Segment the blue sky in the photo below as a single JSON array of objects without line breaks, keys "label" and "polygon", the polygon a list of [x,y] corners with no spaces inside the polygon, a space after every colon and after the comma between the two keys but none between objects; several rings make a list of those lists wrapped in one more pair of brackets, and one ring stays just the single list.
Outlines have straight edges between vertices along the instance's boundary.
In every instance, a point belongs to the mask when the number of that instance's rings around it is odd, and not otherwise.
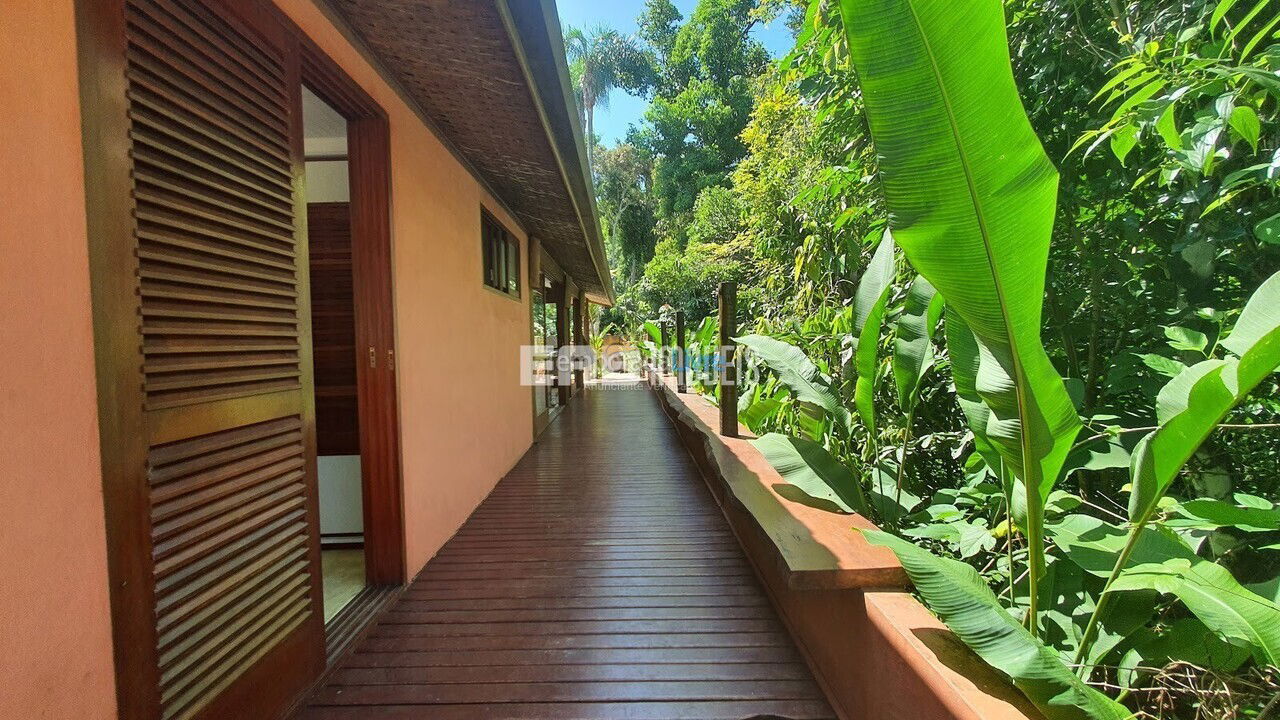
[{"label": "blue sky", "polygon": [[[587,29],[604,24],[624,34],[634,34],[637,30],[636,19],[643,11],[644,0],[556,0],[562,28],[575,27]],[[597,106],[594,118],[595,131],[605,145],[611,145],[625,136],[629,125],[639,123],[649,103],[642,99],[616,90],[611,93],[608,108]],[[790,50],[792,45],[791,35],[782,18],[778,18],[768,25],[754,28],[751,35],[761,41],[774,57],[780,57]],[[688,19],[698,0],[672,0],[684,17]]]}]

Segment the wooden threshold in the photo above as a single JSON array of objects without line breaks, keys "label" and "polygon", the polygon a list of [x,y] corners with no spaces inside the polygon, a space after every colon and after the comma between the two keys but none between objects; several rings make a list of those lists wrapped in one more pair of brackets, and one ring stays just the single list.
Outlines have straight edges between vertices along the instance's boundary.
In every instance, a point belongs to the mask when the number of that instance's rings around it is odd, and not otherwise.
[{"label": "wooden threshold", "polygon": [[342,656],[371,626],[372,621],[383,608],[401,592],[404,586],[366,586],[325,625],[327,667],[333,667]]}]

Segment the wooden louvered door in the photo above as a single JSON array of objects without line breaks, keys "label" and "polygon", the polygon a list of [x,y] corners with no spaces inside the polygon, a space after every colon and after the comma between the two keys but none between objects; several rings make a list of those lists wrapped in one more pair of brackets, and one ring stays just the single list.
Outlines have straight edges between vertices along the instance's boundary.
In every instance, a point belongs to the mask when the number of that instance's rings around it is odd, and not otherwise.
[{"label": "wooden louvered door", "polygon": [[250,0],[126,0],[120,8],[105,2],[81,2],[80,27],[94,35],[81,43],[87,142],[103,148],[86,154],[105,485],[121,710],[124,718],[269,718],[277,715],[323,668],[323,650],[306,246],[298,180],[301,166],[299,65],[296,41],[285,26]]}]

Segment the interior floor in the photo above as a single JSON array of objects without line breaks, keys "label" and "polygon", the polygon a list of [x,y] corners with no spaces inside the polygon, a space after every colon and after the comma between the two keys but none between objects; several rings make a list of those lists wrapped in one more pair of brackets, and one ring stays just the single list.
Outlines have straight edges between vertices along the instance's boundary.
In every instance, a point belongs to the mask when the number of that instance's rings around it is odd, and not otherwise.
[{"label": "interior floor", "polygon": [[324,618],[327,623],[365,587],[365,561],[363,549],[321,549],[324,602]]}]

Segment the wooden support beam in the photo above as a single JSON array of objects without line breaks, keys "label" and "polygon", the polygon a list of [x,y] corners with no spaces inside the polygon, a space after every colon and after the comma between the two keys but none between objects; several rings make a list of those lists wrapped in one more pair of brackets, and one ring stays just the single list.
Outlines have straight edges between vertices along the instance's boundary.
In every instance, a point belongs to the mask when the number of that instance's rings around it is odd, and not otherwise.
[{"label": "wooden support beam", "polygon": [[671,363],[669,350],[670,346],[670,341],[669,322],[661,319],[659,323],[660,331],[659,366],[663,376],[670,374],[671,370]]},{"label": "wooden support beam", "polygon": [[675,320],[675,343],[678,350],[678,354],[676,370],[677,374],[677,393],[687,393],[687,362],[686,343],[685,314],[683,310],[677,310]]},{"label": "wooden support beam", "polygon": [[737,400],[737,376],[735,362],[735,351],[732,339],[736,332],[736,282],[722,282],[719,287],[718,297],[719,311],[719,350],[721,357],[718,380],[720,391],[720,414],[721,434],[727,437],[738,437]]},{"label": "wooden support beam", "polygon": [[[556,322],[556,346],[553,350],[557,357],[557,364],[555,370],[558,382],[559,373],[558,354],[561,347],[571,344],[570,334],[569,311],[570,306],[568,288],[569,279],[564,281],[556,283],[548,298],[548,302],[554,301],[557,305]],[[569,382],[558,384],[557,390],[561,407],[567,405],[572,395],[572,375]]]},{"label": "wooden support beam", "polygon": [[[590,302],[586,297],[585,291],[580,290],[574,300],[575,306],[575,321],[572,329],[573,339],[573,344],[586,347],[589,343],[588,320],[590,312]],[[585,386],[585,370],[579,369],[574,371],[574,382],[577,390],[582,390]]]}]

